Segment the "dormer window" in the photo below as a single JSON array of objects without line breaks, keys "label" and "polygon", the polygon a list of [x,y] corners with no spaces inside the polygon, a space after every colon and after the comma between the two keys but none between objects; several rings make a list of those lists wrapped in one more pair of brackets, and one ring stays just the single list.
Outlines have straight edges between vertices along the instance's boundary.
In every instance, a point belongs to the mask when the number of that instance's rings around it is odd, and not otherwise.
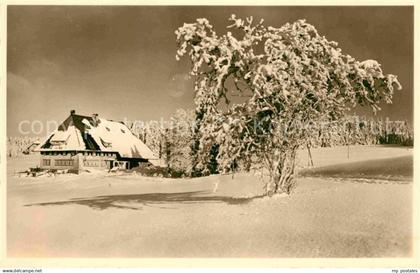
[{"label": "dormer window", "polygon": [[101,138],[100,138],[102,145],[106,148],[111,148],[112,147],[112,143],[110,142],[105,141]]}]

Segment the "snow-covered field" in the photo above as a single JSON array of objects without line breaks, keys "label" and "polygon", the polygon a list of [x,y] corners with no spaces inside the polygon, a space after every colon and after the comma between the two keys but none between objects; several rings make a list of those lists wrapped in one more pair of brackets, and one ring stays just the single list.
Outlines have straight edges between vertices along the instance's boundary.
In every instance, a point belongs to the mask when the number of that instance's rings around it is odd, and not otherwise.
[{"label": "snow-covered field", "polygon": [[347,147],[312,149],[315,168],[307,169],[307,151],[301,151],[299,184],[292,196],[276,196],[272,198],[249,198],[261,194],[261,174],[217,175],[193,179],[171,179],[144,177],[137,174],[114,174],[102,173],[75,175],[69,174],[52,177],[19,177],[15,174],[39,163],[36,154],[8,160],[7,247],[9,257],[384,257],[409,256],[411,252],[412,176],[412,150],[408,148],[376,146],[352,146],[347,159]]}]

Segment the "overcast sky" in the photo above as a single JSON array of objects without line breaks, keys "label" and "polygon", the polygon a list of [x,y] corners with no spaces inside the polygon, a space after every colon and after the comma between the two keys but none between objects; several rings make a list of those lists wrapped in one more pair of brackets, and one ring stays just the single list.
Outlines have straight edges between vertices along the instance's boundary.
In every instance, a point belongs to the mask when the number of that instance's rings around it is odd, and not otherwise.
[{"label": "overcast sky", "polygon": [[388,116],[392,119],[407,119],[412,122],[413,108],[413,7],[407,7],[155,7],[129,6],[88,7],[8,6],[7,95],[8,135],[18,135],[18,125],[21,120],[62,121],[67,117],[71,109],[75,109],[77,113],[89,115],[95,112],[106,118],[117,120],[156,120],[169,117],[177,108],[193,108],[192,80],[186,77],[190,67],[187,60],[175,61],[176,45],[174,31],[185,22],[193,22],[196,18],[205,17],[212,23],[219,34],[225,33],[229,15],[234,13],[241,17],[253,15],[255,19],[265,18],[265,24],[278,27],[285,23],[304,18],[316,27],[321,35],[338,42],[343,51],[359,60],[374,59],[380,62],[385,73],[397,74],[404,89],[395,95],[393,106],[384,106],[382,116]]}]

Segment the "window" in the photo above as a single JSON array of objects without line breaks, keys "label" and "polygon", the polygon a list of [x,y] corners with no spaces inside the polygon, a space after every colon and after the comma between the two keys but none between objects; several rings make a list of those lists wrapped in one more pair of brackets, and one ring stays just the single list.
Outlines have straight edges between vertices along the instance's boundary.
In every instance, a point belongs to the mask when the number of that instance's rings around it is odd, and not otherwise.
[{"label": "window", "polygon": [[105,127],[107,131],[109,131],[111,130],[107,127]]},{"label": "window", "polygon": [[55,161],[55,165],[58,166],[73,166],[73,160],[69,159],[58,159],[56,160]]},{"label": "window", "polygon": [[125,132],[122,128],[121,131],[122,133],[126,133]]},{"label": "window", "polygon": [[84,160],[84,166],[91,167],[99,167],[100,165],[100,161],[98,160]]},{"label": "window", "polygon": [[49,159],[43,159],[43,165],[46,166],[50,166],[51,164],[51,160]]}]

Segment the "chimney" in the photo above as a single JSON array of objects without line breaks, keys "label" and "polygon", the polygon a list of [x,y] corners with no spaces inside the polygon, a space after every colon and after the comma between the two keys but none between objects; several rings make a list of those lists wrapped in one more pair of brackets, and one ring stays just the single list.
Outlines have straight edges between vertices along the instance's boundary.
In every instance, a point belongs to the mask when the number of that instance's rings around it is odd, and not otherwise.
[{"label": "chimney", "polygon": [[98,114],[94,113],[93,115],[92,113],[93,125],[96,126],[99,124]]},{"label": "chimney", "polygon": [[74,115],[76,113],[75,110],[71,110],[70,113],[72,115]]}]

